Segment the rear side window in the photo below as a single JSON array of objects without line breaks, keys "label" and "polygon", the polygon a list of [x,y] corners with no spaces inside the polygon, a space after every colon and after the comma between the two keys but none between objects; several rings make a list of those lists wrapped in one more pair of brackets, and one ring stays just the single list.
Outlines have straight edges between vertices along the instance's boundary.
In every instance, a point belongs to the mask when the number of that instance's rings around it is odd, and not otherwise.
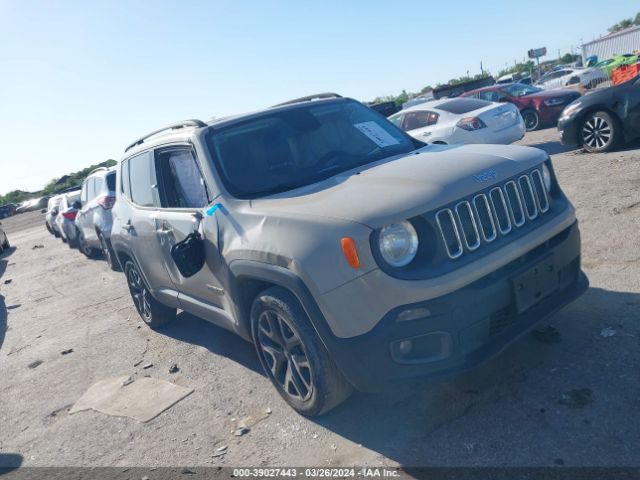
[{"label": "rear side window", "polygon": [[87,187],[88,181],[85,181],[82,186],[81,193],[81,200],[84,204],[87,200]]},{"label": "rear side window", "polygon": [[114,171],[109,173],[106,176],[107,187],[110,192],[112,192],[116,190],[116,172]]},{"label": "rear side window", "polygon": [[470,98],[457,98],[444,103],[438,105],[437,108],[444,111],[454,114],[465,114],[469,112],[483,108],[491,104],[486,101]]},{"label": "rear side window", "polygon": [[129,176],[131,200],[137,205],[145,207],[151,207],[157,205],[155,192],[153,188],[155,184],[155,175],[153,162],[153,158],[150,152],[146,152],[129,159]]},{"label": "rear side window", "polygon": [[121,175],[122,191],[126,197],[131,198],[130,192],[129,169],[129,162],[130,161],[126,160],[121,163]]},{"label": "rear side window", "polygon": [[402,128],[406,131],[408,131],[433,125],[437,123],[438,119],[438,114],[434,112],[430,111],[415,111],[411,112],[407,112],[405,116]]},{"label": "rear side window", "polygon": [[179,148],[157,152],[157,158],[161,203],[162,207],[169,208],[202,208],[209,203],[207,190],[196,160],[191,150],[187,148]]}]

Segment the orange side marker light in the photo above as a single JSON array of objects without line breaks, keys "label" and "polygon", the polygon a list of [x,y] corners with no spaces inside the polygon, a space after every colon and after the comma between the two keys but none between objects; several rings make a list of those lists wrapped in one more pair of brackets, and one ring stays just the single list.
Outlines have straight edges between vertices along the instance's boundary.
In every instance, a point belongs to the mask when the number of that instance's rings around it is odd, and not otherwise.
[{"label": "orange side marker light", "polygon": [[349,237],[343,237],[341,240],[341,246],[345,257],[348,263],[352,268],[357,269],[360,267],[360,261],[358,256],[357,249],[355,243],[353,239]]}]

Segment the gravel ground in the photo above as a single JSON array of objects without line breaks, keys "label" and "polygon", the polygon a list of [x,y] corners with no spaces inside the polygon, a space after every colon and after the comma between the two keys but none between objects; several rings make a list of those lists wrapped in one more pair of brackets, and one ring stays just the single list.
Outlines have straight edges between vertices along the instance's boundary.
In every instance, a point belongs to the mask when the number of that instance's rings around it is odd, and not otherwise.
[{"label": "gravel ground", "polygon": [[[0,258],[0,464],[16,459],[29,466],[282,466],[407,465],[542,466],[546,465],[613,466],[640,466],[640,388],[639,384],[640,308],[640,152],[637,145],[623,151],[601,155],[564,151],[553,128],[528,134],[523,142],[549,151],[563,187],[576,206],[583,236],[583,265],[592,285],[585,295],[549,320],[555,330],[546,335],[527,337],[495,359],[461,376],[427,384],[412,385],[381,394],[355,394],[346,404],[318,420],[307,420],[287,407],[262,373],[251,345],[229,333],[184,313],[169,327],[155,333],[144,326],[132,306],[122,274],[111,272],[103,261],[90,261],[47,233],[39,211],[3,220],[14,248]],[[194,393],[147,424],[90,411],[69,415],[67,410],[95,381],[118,375],[149,375],[195,389]],[[240,418],[270,408],[272,413],[242,437],[232,435]],[[226,455],[212,456],[220,446],[227,446]],[[179,366],[178,373],[168,373],[173,362]],[[612,337],[600,335],[608,327]]]}]

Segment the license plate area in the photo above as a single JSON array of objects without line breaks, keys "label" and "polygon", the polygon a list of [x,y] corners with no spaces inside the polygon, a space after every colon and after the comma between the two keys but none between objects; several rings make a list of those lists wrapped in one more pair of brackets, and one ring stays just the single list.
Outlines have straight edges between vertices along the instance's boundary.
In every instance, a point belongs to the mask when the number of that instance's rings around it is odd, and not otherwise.
[{"label": "license plate area", "polygon": [[548,256],[530,269],[512,279],[512,282],[517,310],[521,313],[529,309],[543,299],[551,294],[557,289],[559,284],[558,273],[555,268],[553,256]]}]

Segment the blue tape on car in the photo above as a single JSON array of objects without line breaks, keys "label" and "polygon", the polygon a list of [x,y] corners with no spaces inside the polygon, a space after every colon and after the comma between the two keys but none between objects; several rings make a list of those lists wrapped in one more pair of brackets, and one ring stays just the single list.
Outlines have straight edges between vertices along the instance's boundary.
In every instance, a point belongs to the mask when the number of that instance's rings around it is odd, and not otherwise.
[{"label": "blue tape on car", "polygon": [[217,203],[206,210],[206,214],[209,216],[213,216],[216,211],[217,210],[223,206],[219,203]]}]

